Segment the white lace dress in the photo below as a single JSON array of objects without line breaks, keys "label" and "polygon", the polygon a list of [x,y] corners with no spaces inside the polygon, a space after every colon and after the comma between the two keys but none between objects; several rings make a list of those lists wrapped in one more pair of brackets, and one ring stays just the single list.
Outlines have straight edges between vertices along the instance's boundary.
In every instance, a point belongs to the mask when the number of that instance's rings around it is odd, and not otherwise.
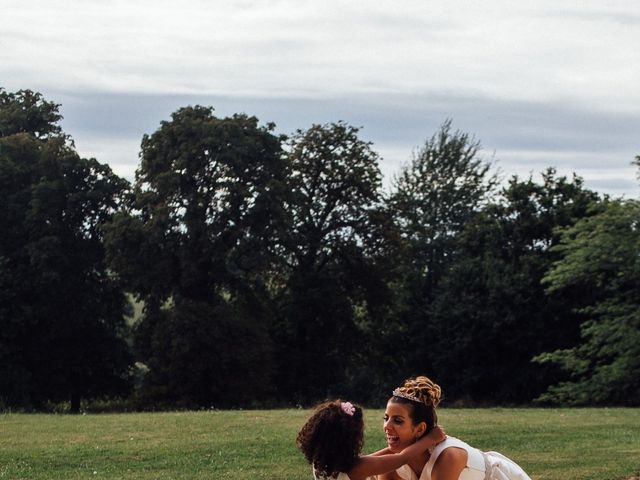
[{"label": "white lace dress", "polygon": [[447,437],[446,440],[437,445],[433,450],[429,459],[418,478],[415,473],[407,464],[396,470],[402,480],[431,480],[431,474],[435,463],[439,455],[448,447],[456,447],[466,450],[468,454],[467,464],[459,476],[459,480],[532,480],[521,467],[505,456],[496,452],[483,452],[454,437]]}]

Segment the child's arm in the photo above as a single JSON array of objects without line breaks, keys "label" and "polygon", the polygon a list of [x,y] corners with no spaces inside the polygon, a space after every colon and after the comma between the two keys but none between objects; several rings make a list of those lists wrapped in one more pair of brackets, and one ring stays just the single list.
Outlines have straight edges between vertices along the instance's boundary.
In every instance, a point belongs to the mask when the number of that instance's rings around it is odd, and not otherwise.
[{"label": "child's arm", "polygon": [[[444,429],[440,426],[436,426],[430,433],[428,436],[423,437],[418,441],[423,441],[427,438],[431,438],[431,441],[435,442],[428,446],[428,448],[444,440],[446,436],[444,433]],[[393,453],[389,447],[386,447],[382,449],[371,453],[367,456],[378,456],[382,455],[393,454]],[[410,448],[414,448],[416,444],[414,444],[404,449],[408,451]],[[418,447],[420,451],[416,454],[422,453],[425,449],[421,447]]]},{"label": "child's arm", "polygon": [[423,453],[429,448],[444,440],[446,436],[443,429],[437,425],[430,433],[404,449],[399,453],[383,453],[384,451],[377,452],[373,455],[369,455],[361,457],[355,467],[348,472],[350,476],[359,477],[382,474],[394,470],[408,462],[408,460],[415,456]]},{"label": "child's arm", "polygon": [[390,454],[393,452],[387,447],[372,453],[368,454],[368,456],[378,456],[383,455]]}]

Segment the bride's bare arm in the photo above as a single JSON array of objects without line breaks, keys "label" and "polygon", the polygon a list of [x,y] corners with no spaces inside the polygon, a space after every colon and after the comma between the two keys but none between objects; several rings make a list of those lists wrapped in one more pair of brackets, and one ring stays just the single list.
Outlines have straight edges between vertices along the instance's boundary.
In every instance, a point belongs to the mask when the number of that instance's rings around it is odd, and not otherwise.
[{"label": "bride's bare arm", "polygon": [[433,480],[458,480],[460,475],[465,467],[468,459],[468,454],[465,450],[455,447],[450,447],[443,450],[437,459],[432,471],[431,478]]}]

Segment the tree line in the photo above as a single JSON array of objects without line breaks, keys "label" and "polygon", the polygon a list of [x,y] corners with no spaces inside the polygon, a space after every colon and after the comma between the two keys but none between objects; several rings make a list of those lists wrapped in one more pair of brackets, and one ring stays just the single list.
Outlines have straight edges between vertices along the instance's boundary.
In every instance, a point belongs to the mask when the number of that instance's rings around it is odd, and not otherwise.
[{"label": "tree line", "polygon": [[491,161],[481,157],[479,141],[446,121],[413,155],[384,190],[378,155],[354,126],[343,122],[315,125],[287,136],[276,134],[274,125],[242,113],[220,119],[211,107],[191,106],[179,109],[153,133],[142,137],[139,165],[132,183],[114,174],[108,165],[80,156],[60,125],[60,106],[29,90],[0,93],[0,408],[40,409],[64,401],[76,412],[82,400],[125,399],[132,408],[211,408],[306,405],[329,396],[343,396],[376,406],[387,398],[391,386],[416,373],[428,374],[446,387],[448,404],[640,405],[640,205],[638,200],[609,198],[586,188],[580,176],[560,177],[552,167],[541,173],[541,182],[515,176],[501,183]]}]

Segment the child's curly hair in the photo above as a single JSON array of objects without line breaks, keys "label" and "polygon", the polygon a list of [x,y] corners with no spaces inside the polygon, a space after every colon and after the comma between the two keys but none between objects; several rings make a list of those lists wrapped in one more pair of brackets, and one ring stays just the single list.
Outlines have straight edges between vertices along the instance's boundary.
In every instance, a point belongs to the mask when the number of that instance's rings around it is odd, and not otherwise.
[{"label": "child's curly hair", "polygon": [[348,472],[358,460],[363,444],[364,425],[361,407],[354,404],[351,416],[343,407],[343,402],[338,400],[324,402],[317,406],[314,412],[299,432],[296,441],[297,446],[302,452],[309,463],[313,466],[316,476],[321,477],[336,477],[339,472]]}]

